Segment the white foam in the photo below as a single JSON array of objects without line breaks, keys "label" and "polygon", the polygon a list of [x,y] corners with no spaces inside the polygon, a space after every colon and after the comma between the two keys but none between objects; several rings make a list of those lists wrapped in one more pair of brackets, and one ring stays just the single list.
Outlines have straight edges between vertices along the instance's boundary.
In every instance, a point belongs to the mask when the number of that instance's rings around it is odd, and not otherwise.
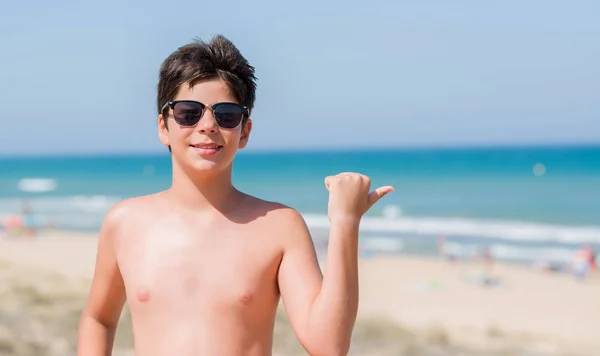
[{"label": "white foam", "polygon": [[382,213],[383,217],[389,219],[394,219],[399,217],[402,215],[402,211],[400,207],[397,205],[389,204],[385,206],[384,207]]},{"label": "white foam", "polygon": [[[550,241],[564,243],[600,243],[600,227],[575,227],[536,223],[514,221],[482,220],[458,218],[414,217],[402,217],[394,219],[364,216],[360,226],[360,231],[374,232],[405,233],[427,235],[458,236],[484,238],[492,238],[519,241],[535,241],[546,242]],[[329,228],[329,220],[326,215],[310,214],[302,214],[310,228]]]},{"label": "white foam", "polygon": [[85,210],[90,212],[95,211],[100,213],[104,212],[123,198],[112,196],[107,196],[99,195],[87,196],[79,195],[77,196],[43,197],[29,198],[14,198],[0,199],[0,211],[15,210],[15,212],[19,211],[22,207],[24,200],[30,205],[34,212],[45,212],[78,211]]},{"label": "white foam", "polygon": [[400,251],[404,248],[404,244],[402,240],[396,238],[382,237],[378,237],[374,236],[367,239],[361,239],[360,244],[361,249],[384,251],[392,252],[393,251]]},{"label": "white foam", "polygon": [[18,181],[18,189],[25,192],[34,192],[36,193],[53,191],[57,189],[57,181],[53,179],[47,178],[24,178]]},{"label": "white foam", "polygon": [[[577,249],[573,248],[574,249],[555,247],[525,247],[502,244],[493,244],[489,246],[489,251],[493,259],[527,261],[556,261],[565,263],[570,261]],[[444,253],[467,258],[475,254],[483,252],[480,245],[474,244],[462,244],[454,242],[449,242],[444,245]]]},{"label": "white foam", "polygon": [[554,261],[567,262],[571,260],[574,254],[577,250],[576,249],[558,248],[533,248],[521,247],[506,245],[492,245],[490,249],[494,258],[520,260]]},{"label": "white foam", "polygon": [[86,211],[105,211],[109,209],[116,201],[120,200],[119,198],[111,197],[100,195],[95,195],[93,196],[75,196],[70,199],[70,203],[79,208]]},{"label": "white foam", "polygon": [[85,196],[80,196],[45,197],[29,198],[16,198],[0,199],[0,221],[5,219],[6,217],[23,213],[24,202],[35,217],[35,220],[38,225],[43,227],[48,226],[70,228],[97,229],[99,228],[106,213],[113,205],[119,202],[122,198],[114,196],[105,196],[101,195]]}]

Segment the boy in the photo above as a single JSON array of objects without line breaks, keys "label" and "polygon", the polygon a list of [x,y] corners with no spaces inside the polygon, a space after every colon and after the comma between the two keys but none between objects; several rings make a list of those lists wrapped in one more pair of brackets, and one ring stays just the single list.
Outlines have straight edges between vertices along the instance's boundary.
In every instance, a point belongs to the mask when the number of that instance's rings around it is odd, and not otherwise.
[{"label": "boy", "polygon": [[275,316],[280,294],[293,329],[304,348],[312,355],[347,355],[358,306],[358,279],[357,262],[358,228],[361,217],[374,203],[394,188],[382,187],[369,194],[370,180],[361,174],[347,173],[325,178],[325,184],[330,193],[328,210],[331,226],[326,275],[322,276],[309,232],[300,214],[291,208],[244,194],[232,186],[232,163],[237,150],[246,147],[252,127],[250,116],[255,100],[255,83],[254,70],[231,42],[222,36],[217,36],[208,43],[196,41],[180,48],[168,57],[161,66],[158,87],[158,136],[172,154],[172,186],[166,191],[123,201],[111,209],[106,216],[99,237],[95,272],[88,300],[80,321],[78,356],[110,355],[118,320],[125,301],[130,307],[137,356],[194,355],[270,355]]}]

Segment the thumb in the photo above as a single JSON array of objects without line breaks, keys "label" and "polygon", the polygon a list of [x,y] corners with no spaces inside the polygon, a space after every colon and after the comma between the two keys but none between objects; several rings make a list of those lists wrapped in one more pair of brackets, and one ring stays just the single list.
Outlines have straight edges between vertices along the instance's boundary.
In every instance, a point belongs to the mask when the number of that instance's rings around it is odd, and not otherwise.
[{"label": "thumb", "polygon": [[334,177],[332,176],[327,176],[324,181],[325,185],[327,190],[330,190],[330,186],[333,181]]},{"label": "thumb", "polygon": [[394,191],[394,188],[391,186],[384,186],[376,189],[369,194],[368,199],[369,207],[373,206],[376,202],[377,202],[384,196],[389,193]]}]

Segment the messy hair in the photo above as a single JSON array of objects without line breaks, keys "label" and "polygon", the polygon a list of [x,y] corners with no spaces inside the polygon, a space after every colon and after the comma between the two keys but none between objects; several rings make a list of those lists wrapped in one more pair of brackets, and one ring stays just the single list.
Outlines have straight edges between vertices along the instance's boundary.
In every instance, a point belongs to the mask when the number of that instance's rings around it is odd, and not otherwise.
[{"label": "messy hair", "polygon": [[[187,84],[192,86],[199,81],[219,78],[224,81],[231,91],[232,95],[243,105],[249,108],[249,114],[254,107],[256,86],[255,70],[243,56],[235,45],[222,35],[216,35],[208,43],[196,38],[190,43],[179,48],[165,59],[160,68],[157,90],[157,105],[158,113],[165,115],[169,107],[165,108],[165,112],[161,112],[163,105],[176,96],[182,85]],[[242,124],[248,119],[246,115]]]}]

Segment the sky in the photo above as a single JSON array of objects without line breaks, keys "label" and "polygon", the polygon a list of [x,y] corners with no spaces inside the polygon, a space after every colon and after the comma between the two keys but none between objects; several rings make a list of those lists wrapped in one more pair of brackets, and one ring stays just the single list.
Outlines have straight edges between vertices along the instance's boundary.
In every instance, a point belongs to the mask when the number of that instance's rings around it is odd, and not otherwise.
[{"label": "sky", "polygon": [[169,2],[153,0],[120,2],[113,0],[79,2],[30,0],[0,2],[0,103],[0,155],[165,152],[157,137],[155,103],[158,69],[163,59],[180,46],[197,37],[207,40],[219,32],[233,41],[256,69],[258,87],[249,150],[267,150],[399,146],[443,146],[600,143],[600,1],[540,1],[361,1],[345,0],[288,2],[263,0],[214,2],[175,0]]}]

